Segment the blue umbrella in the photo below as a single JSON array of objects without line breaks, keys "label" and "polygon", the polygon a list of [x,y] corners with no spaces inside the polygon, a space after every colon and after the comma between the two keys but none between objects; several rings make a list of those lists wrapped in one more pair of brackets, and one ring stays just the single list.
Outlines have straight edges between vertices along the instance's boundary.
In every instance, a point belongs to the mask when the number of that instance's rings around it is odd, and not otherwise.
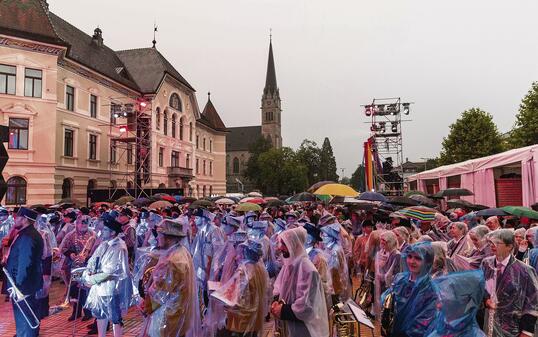
[{"label": "blue umbrella", "polygon": [[493,216],[505,216],[509,214],[503,210],[499,208],[488,208],[490,209],[485,209],[481,210],[476,213],[476,216],[482,216],[486,217]]},{"label": "blue umbrella", "polygon": [[371,192],[367,191],[369,192],[364,192],[360,194],[360,196],[356,199],[368,201],[383,202],[387,202],[387,200],[385,196],[379,193],[375,192]]}]

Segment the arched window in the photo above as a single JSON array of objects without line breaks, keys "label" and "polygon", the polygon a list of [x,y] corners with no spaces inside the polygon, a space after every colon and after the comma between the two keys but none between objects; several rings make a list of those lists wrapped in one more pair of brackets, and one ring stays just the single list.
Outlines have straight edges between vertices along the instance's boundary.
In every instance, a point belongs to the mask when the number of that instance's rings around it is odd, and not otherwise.
[{"label": "arched window", "polygon": [[184,138],[184,128],[183,130],[184,122],[184,117],[181,117],[180,119],[179,132],[179,136],[180,140],[183,140]]},{"label": "arched window", "polygon": [[62,199],[69,198],[73,197],[72,196],[73,184],[74,186],[72,179],[68,178],[66,178],[63,180],[62,187]]},{"label": "arched window", "polygon": [[181,111],[182,111],[182,104],[179,96],[177,93],[173,93],[170,98],[169,105],[176,110]]},{"label": "arched window", "polygon": [[15,205],[26,204],[26,199],[27,183],[25,179],[21,177],[17,177],[8,178],[7,185],[6,204]]},{"label": "arched window", "polygon": [[272,121],[273,119],[273,112],[271,111],[267,111],[266,114],[266,121]]},{"label": "arched window", "polygon": [[158,186],[159,190],[160,189],[166,188],[166,185],[164,183],[160,183]]},{"label": "arched window", "polygon": [[163,124],[163,131],[164,135],[167,135],[168,133],[168,113],[165,109],[164,113]]},{"label": "arched window", "polygon": [[209,196],[212,196],[213,194],[213,189],[211,185],[209,187]]},{"label": "arched window", "polygon": [[239,160],[236,156],[233,160],[233,172],[234,174],[238,174],[239,172]]},{"label": "arched window", "polygon": [[189,139],[192,143],[193,137],[193,126],[192,122],[190,122],[189,127]]},{"label": "arched window", "polygon": [[206,195],[206,187],[207,186],[203,185],[203,194],[202,194],[204,198]]},{"label": "arched window", "polygon": [[157,130],[160,130],[161,119],[161,115],[160,108],[157,107],[156,109],[155,118],[155,126]]},{"label": "arched window", "polygon": [[178,115],[174,114],[172,116],[172,128],[171,133],[173,138],[177,137],[176,136],[176,122],[177,116]]}]

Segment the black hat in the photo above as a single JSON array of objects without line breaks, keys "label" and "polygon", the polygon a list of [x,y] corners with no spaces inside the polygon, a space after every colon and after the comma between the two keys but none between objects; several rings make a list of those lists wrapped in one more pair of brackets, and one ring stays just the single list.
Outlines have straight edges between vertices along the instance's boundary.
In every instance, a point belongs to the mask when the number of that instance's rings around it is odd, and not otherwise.
[{"label": "black hat", "polygon": [[35,206],[37,207],[32,207],[32,209],[36,212],[40,214],[45,214],[47,213],[47,209],[43,206]]},{"label": "black hat", "polygon": [[130,219],[133,215],[133,214],[130,208],[125,208],[121,210],[120,214],[126,216],[130,217]]},{"label": "black hat", "polygon": [[82,207],[81,206],[80,211],[83,215],[89,215],[90,211],[90,209],[86,207]]},{"label": "black hat", "polygon": [[1,209],[0,207],[0,216],[8,216],[9,214],[8,210],[2,207]]},{"label": "black hat", "polygon": [[367,219],[362,222],[362,227],[374,227],[374,222],[373,224],[372,220]]},{"label": "black hat", "polygon": [[122,232],[121,224],[114,219],[114,218],[110,216],[107,216],[103,217],[103,224],[110,229],[118,234]]},{"label": "black hat", "polygon": [[68,217],[72,219],[72,221],[75,221],[77,217],[76,213],[73,211],[67,213],[63,216],[66,217]]},{"label": "black hat", "polygon": [[35,211],[25,207],[20,207],[17,213],[18,216],[22,216],[32,221],[36,221],[37,217],[38,217],[38,213]]},{"label": "black hat", "polygon": [[319,228],[317,228],[314,224],[310,223],[305,223],[303,226],[303,227],[307,232],[310,236],[314,237],[314,239],[318,241],[322,241],[322,239],[320,235],[321,232]]},{"label": "black hat", "polygon": [[53,225],[58,224],[60,222],[60,218],[57,213],[53,213],[49,219],[49,223]]}]

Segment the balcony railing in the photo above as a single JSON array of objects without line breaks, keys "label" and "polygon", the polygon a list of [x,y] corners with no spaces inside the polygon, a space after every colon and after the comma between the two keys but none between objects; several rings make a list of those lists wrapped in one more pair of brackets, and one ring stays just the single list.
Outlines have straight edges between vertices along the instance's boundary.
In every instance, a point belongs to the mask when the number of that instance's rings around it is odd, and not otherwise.
[{"label": "balcony railing", "polygon": [[192,168],[176,167],[168,167],[168,175],[171,176],[181,177],[190,178],[194,177]]}]

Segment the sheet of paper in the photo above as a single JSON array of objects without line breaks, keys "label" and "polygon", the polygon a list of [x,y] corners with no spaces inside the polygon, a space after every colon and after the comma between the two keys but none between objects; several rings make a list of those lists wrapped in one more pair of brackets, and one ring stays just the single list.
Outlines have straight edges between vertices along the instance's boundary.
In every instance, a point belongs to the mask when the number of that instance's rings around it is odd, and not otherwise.
[{"label": "sheet of paper", "polygon": [[348,301],[347,303],[351,311],[359,323],[367,326],[371,328],[372,329],[374,329],[374,325],[363,310],[357,305],[351,301]]}]

